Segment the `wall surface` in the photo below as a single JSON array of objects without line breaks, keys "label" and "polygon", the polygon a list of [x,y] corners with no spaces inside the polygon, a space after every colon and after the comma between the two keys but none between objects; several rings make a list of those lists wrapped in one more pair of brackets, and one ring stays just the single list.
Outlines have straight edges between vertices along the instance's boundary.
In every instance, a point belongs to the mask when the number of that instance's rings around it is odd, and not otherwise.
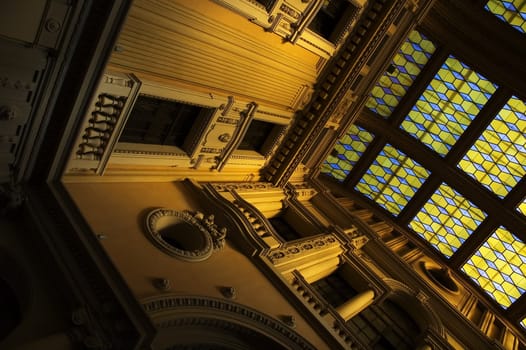
[{"label": "wall surface", "polygon": [[[48,254],[44,244],[34,230],[25,226],[21,217],[14,220],[0,219],[0,277],[11,289],[19,300],[1,300],[4,306],[18,303],[21,314],[21,320],[17,327],[4,339],[0,341],[0,349],[44,349],[37,345],[46,338],[50,339],[54,337],[57,342],[52,342],[57,349],[66,349],[69,342],[64,332],[72,325],[67,326],[71,317],[67,310],[73,306],[68,303],[68,295],[69,291],[59,276],[57,276],[59,270],[52,259]],[[2,326],[4,326],[5,317],[5,313],[2,317]],[[56,288],[57,284],[64,288]]]},{"label": "wall surface", "polygon": [[107,236],[101,243],[127,283],[139,300],[163,294],[151,283],[157,278],[165,278],[170,280],[171,288],[168,292],[174,294],[208,296],[222,298],[221,287],[230,286],[235,287],[237,296],[233,301],[256,309],[273,318],[289,315],[294,316],[297,324],[295,330],[306,338],[318,349],[328,348],[325,344],[307,323],[247,257],[240,253],[227,242],[223,251],[216,252],[205,262],[185,262],[170,256],[153,245],[144,232],[144,220],[147,213],[153,208],[164,207],[180,210],[200,210],[199,203],[195,200],[187,187],[180,183],[68,183],[67,188],[94,232]]}]

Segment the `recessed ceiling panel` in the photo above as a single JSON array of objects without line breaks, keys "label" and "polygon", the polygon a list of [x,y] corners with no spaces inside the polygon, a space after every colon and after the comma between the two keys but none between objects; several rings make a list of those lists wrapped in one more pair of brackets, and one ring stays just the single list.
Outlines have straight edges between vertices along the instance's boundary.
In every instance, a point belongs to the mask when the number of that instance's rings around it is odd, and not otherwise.
[{"label": "recessed ceiling panel", "polygon": [[488,239],[471,257],[461,269],[479,285],[479,286],[502,306],[507,308],[526,291],[526,245],[514,235],[501,226]]},{"label": "recessed ceiling panel", "polygon": [[514,28],[523,33],[526,33],[526,1],[522,0],[513,0],[509,1],[503,0],[491,0],[486,3],[485,9],[494,14],[498,18],[503,21],[508,23],[514,27]]},{"label": "recessed ceiling panel", "polygon": [[365,150],[374,137],[373,135],[357,125],[352,125],[344,136],[336,144],[333,151],[322,165],[321,172],[331,176],[339,181],[343,181]]},{"label": "recessed ceiling panel", "polygon": [[465,155],[458,165],[464,171],[500,197],[506,196],[509,192],[522,178],[526,173],[526,103],[513,96],[502,109],[488,127]]},{"label": "recessed ceiling panel", "polygon": [[372,90],[371,95],[366,102],[366,106],[374,112],[382,116],[386,117],[390,116],[393,111],[421,71],[435,50],[435,45],[419,32],[414,29],[409,35],[394,58],[388,70],[382,76]]},{"label": "recessed ceiling panel", "polygon": [[429,176],[429,171],[397,149],[387,144],[374,161],[356,186],[356,190],[360,192],[390,212],[395,215],[399,214]]},{"label": "recessed ceiling panel", "polygon": [[477,115],[496,89],[495,85],[463,63],[451,55],[444,63],[424,92],[419,98],[401,125],[401,128],[421,141],[427,146],[441,155],[446,155],[451,148]]},{"label": "recessed ceiling panel", "polygon": [[486,214],[465,198],[446,184],[444,182],[432,196],[410,223],[409,227],[430,243],[435,248],[447,257],[451,257],[453,254],[464,242],[485,218]]}]

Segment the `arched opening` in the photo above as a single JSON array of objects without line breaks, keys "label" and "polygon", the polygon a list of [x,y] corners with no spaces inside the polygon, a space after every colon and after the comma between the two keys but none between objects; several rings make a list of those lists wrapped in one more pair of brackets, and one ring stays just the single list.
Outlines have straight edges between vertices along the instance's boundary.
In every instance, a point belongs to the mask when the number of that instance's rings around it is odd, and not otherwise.
[{"label": "arched opening", "polygon": [[21,323],[22,319],[22,314],[20,302],[15,292],[11,286],[4,279],[0,278],[0,341],[1,341],[8,337],[17,326]]},{"label": "arched opening", "polygon": [[209,297],[172,295],[168,296],[149,298],[143,302],[143,306],[157,328],[157,334],[152,347],[167,350],[192,349],[237,350],[298,349],[313,350],[316,349],[305,339],[281,321],[270,317],[258,311],[231,301]]},{"label": "arched opening", "polygon": [[415,349],[418,341],[421,337],[422,329],[417,321],[406,309],[395,300],[389,298],[377,305],[373,305],[364,310],[346,323],[356,336],[361,344],[367,349],[382,350],[392,349],[403,350],[411,350]]}]

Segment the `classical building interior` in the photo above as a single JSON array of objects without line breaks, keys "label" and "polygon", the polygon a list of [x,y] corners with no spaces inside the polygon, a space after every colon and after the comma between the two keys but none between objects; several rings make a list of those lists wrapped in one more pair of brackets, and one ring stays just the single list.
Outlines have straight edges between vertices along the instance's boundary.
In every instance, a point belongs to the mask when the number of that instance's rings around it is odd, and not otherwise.
[{"label": "classical building interior", "polygon": [[20,350],[113,349],[421,349],[526,349],[526,1],[520,0],[96,0],[23,0],[1,2],[0,18],[0,348]]}]

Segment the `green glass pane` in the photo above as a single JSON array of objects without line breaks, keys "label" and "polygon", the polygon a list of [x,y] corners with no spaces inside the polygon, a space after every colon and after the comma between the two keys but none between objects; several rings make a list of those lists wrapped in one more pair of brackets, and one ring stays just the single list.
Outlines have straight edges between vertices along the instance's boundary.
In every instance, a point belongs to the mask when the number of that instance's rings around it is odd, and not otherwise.
[{"label": "green glass pane", "polygon": [[463,197],[449,186],[443,183],[432,196],[410,223],[409,227],[417,233],[443,254],[447,257],[451,256],[478,226],[485,219],[486,215],[472,203]]},{"label": "green glass pane", "polygon": [[360,192],[393,214],[397,216],[429,176],[429,172],[419,164],[400,151],[387,144],[379,154],[375,160],[356,186],[356,190]]},{"label": "green glass pane", "polygon": [[343,181],[357,161],[361,156],[373,138],[373,135],[357,125],[352,125],[347,132],[336,144],[332,153],[326,159],[321,168],[321,172],[331,176],[339,181]]},{"label": "green glass pane", "polygon": [[485,9],[494,14],[498,18],[503,21],[508,23],[521,32],[526,34],[526,1],[522,0],[513,0],[509,1],[503,0],[489,0],[486,5]]},{"label": "green glass pane", "polygon": [[488,239],[470,259],[462,266],[462,271],[475,281],[479,286],[502,306],[506,308],[509,306],[523,294],[526,289],[526,245],[515,236],[504,228],[500,227]]},{"label": "green glass pane", "polygon": [[385,117],[390,116],[392,112],[414,81],[435,50],[435,45],[419,32],[414,29],[409,35],[393,59],[389,72],[385,72],[374,87],[366,103],[367,107],[378,114]]},{"label": "green glass pane", "polygon": [[441,155],[446,155],[472,121],[477,115],[496,89],[495,85],[452,56],[450,56],[444,63],[424,92],[419,98],[401,125],[401,128],[421,141],[427,146]]},{"label": "green glass pane", "polygon": [[502,109],[459,163],[459,167],[487,188],[499,196],[504,197],[522,178],[526,173],[526,103],[513,96]]}]

